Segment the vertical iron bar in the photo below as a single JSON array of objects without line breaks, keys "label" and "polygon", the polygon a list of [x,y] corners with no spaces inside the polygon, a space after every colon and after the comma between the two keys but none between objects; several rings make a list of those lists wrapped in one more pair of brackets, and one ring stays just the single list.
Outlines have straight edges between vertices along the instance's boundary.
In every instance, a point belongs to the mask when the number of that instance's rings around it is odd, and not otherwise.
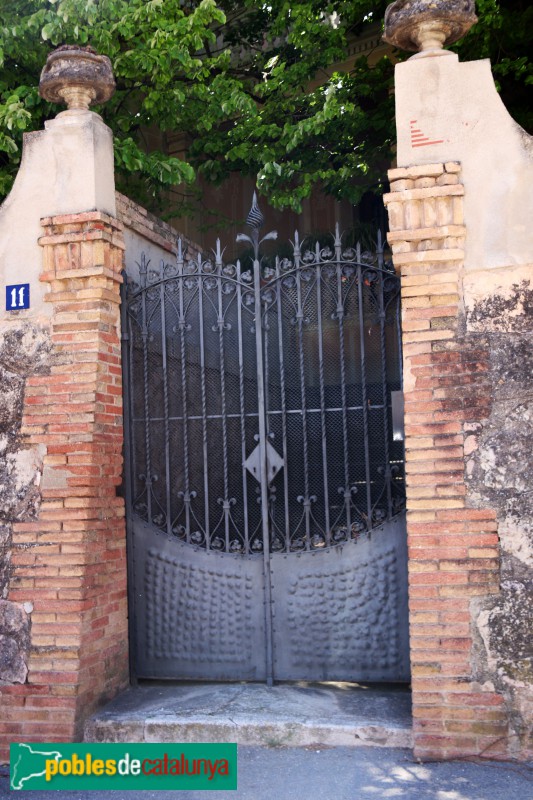
[{"label": "vertical iron bar", "polygon": [[149,406],[148,377],[148,353],[147,348],[148,330],[146,304],[146,286],[143,287],[142,294],[142,302],[143,324],[142,333],[143,355],[143,381],[145,436],[145,462],[146,482],[147,504],[147,514],[148,522],[152,522],[152,508],[151,485],[152,481],[151,466],[151,454]]},{"label": "vertical iron bar", "polygon": [[[262,323],[263,341],[263,358],[264,380],[264,390],[265,406],[264,410],[265,420],[266,442],[270,441],[271,435],[269,413],[269,391],[270,387],[269,378],[269,348],[268,325],[268,318],[267,303],[265,300],[264,307],[264,322]],[[266,447],[267,486],[269,486],[268,453],[268,448]],[[270,505],[271,494],[269,490],[269,515],[271,510]]]},{"label": "vertical iron bar", "polygon": [[321,287],[322,274],[320,259],[320,246],[317,242],[316,249],[316,276],[317,298],[318,340],[319,373],[320,395],[320,407],[322,450],[325,522],[326,542],[327,547],[331,544],[331,537],[329,507],[328,474],[327,443],[327,437],[325,403],[324,365],[323,350],[322,298]]},{"label": "vertical iron bar", "polygon": [[305,382],[305,370],[303,340],[303,323],[304,317],[301,292],[300,252],[298,231],[295,231],[295,246],[294,250],[295,264],[295,271],[297,294],[297,312],[296,317],[298,333],[298,347],[301,395],[302,431],[302,442],[304,477],[304,500],[303,500],[305,520],[306,550],[310,550],[310,503],[309,480],[309,463],[307,429],[307,416]]},{"label": "vertical iron bar", "polygon": [[364,319],[363,276],[361,265],[361,261],[360,242],[357,246],[358,297],[359,311],[360,347],[361,375],[362,397],[363,424],[366,490],[367,510],[367,526],[370,531],[372,524],[371,485],[369,441],[368,406],[366,380],[366,359],[364,337],[365,333],[364,328]]},{"label": "vertical iron bar", "polygon": [[[186,541],[190,542],[191,529],[190,518],[190,504],[191,500],[190,491],[189,457],[188,424],[187,383],[186,350],[185,340],[186,330],[186,325],[184,305],[184,276],[182,267],[179,281],[179,321],[178,325],[180,333],[181,386],[182,398],[183,428],[184,479],[184,497]],[[179,256],[181,256],[181,241],[179,247]]]},{"label": "vertical iron bar", "polygon": [[246,427],[245,406],[244,383],[244,361],[242,327],[242,310],[241,306],[242,298],[241,273],[241,266],[240,261],[237,261],[237,314],[238,336],[239,372],[240,425],[241,429],[242,480],[243,486],[244,541],[244,548],[245,554],[249,554],[249,532],[248,509],[247,482],[247,469],[245,465],[246,457]]},{"label": "vertical iron bar", "polygon": [[399,382],[399,389],[403,391],[403,363],[402,340],[401,306],[401,279],[398,279],[398,291],[394,301],[395,305],[395,316],[397,331],[398,360]]},{"label": "vertical iron bar", "polygon": [[203,460],[204,482],[204,500],[205,528],[206,550],[210,550],[210,530],[209,507],[209,487],[208,464],[207,429],[207,400],[205,370],[204,316],[203,311],[203,288],[201,255],[199,253],[198,258],[198,286],[199,308],[198,316],[200,340],[200,365],[201,387],[202,417],[202,440]]},{"label": "vertical iron bar", "polygon": [[380,270],[384,270],[384,245],[383,240],[382,233],[380,229],[378,229],[377,234],[377,248],[376,246],[377,265]]},{"label": "vertical iron bar", "polygon": [[290,530],[289,507],[288,464],[287,429],[287,418],[285,384],[285,378],[283,334],[282,299],[280,266],[278,257],[276,257],[276,286],[277,308],[278,332],[278,342],[280,374],[281,414],[283,459],[284,463],[283,472],[284,496],[285,536],[285,551],[290,552]]},{"label": "vertical iron bar", "polygon": [[268,320],[267,304],[265,301],[264,312],[264,327],[262,327],[263,332],[264,358],[264,375],[265,397],[265,411],[266,429],[267,441],[270,437],[269,404],[270,400],[269,393],[269,389],[270,385],[269,380],[269,357]]},{"label": "vertical iron bar", "polygon": [[[165,299],[165,283],[163,280],[160,285],[161,319],[162,353],[163,400],[164,423],[165,439],[165,468],[166,490],[166,521],[167,533],[172,534],[171,503],[170,478],[170,445],[169,412],[168,381],[167,368],[166,316]],[[164,273],[164,263],[162,260],[161,265],[161,272],[162,278]]]},{"label": "vertical iron bar", "polygon": [[262,334],[261,293],[261,268],[257,255],[254,262],[255,329],[256,343],[258,411],[260,456],[262,533],[263,539],[263,556],[265,591],[265,622],[266,644],[266,680],[268,687],[273,684],[273,641],[272,618],[272,602],[268,502],[266,443],[265,397]]},{"label": "vertical iron bar", "polygon": [[341,395],[343,443],[343,456],[344,478],[345,483],[344,493],[347,533],[349,539],[351,535],[351,493],[349,469],[348,419],[346,391],[346,374],[344,328],[344,307],[342,293],[342,285],[341,242],[339,229],[337,224],[335,241],[337,288],[337,302],[336,315],[338,322]]},{"label": "vertical iron bar", "polygon": [[135,558],[133,524],[133,481],[134,477],[133,440],[132,377],[132,361],[131,352],[132,346],[131,327],[129,323],[127,311],[127,275],[123,272],[124,280],[121,293],[121,325],[122,359],[124,452],[124,494],[125,498],[127,570],[128,606],[129,662],[129,668],[130,680],[133,685],[137,685],[136,664],[136,628],[134,570]]},{"label": "vertical iron bar", "polygon": [[223,483],[224,493],[223,502],[225,545],[225,551],[229,553],[229,527],[230,523],[229,514],[229,483],[228,460],[227,421],[226,390],[225,373],[224,318],[222,296],[222,264],[219,239],[217,239],[216,254],[217,295],[218,309],[217,325],[219,336],[220,378],[221,396],[222,453],[223,465]]},{"label": "vertical iron bar", "polygon": [[127,275],[124,271],[124,283],[122,289],[121,322],[121,336],[123,344],[123,400],[124,436],[125,493],[126,503],[126,513],[133,514],[133,509],[135,478],[137,474],[136,452],[135,443],[133,379],[133,340],[131,320],[128,315]]},{"label": "vertical iron bar", "polygon": [[387,503],[387,518],[390,519],[392,515],[391,474],[389,447],[388,397],[387,365],[386,348],[386,331],[385,327],[386,317],[384,298],[384,274],[380,272],[379,279],[379,308],[380,330],[380,339],[382,370],[383,433],[384,437],[384,450],[385,466],[384,479],[386,483]]}]

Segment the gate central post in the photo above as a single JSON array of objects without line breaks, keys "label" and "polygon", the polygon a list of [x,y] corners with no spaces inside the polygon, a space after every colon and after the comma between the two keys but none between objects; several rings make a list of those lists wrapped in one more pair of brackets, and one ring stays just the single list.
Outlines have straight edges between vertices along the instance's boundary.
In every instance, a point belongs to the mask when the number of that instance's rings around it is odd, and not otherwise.
[{"label": "gate central post", "polygon": [[[260,262],[258,258],[258,245],[257,243],[253,268],[254,272],[255,326],[257,375],[258,415],[259,431],[261,507],[263,548],[265,621],[266,643],[266,684],[271,687],[273,683],[272,609],[270,552],[268,508],[268,492],[266,434],[264,374],[263,353],[261,300],[261,273]],[[254,239],[259,238],[256,230]]]},{"label": "gate central post", "polygon": [[267,440],[265,409],[265,392],[261,300],[261,265],[259,255],[259,246],[265,239],[277,239],[277,233],[273,230],[260,240],[259,231],[264,221],[263,215],[258,206],[256,193],[254,192],[252,205],[246,221],[251,231],[251,237],[241,233],[237,237],[237,241],[247,241],[252,245],[254,253],[253,265],[256,351],[257,385],[260,469],[259,468],[263,552],[264,591],[266,652],[266,683],[270,688],[273,683],[273,637],[270,547],[268,509],[268,485]]}]

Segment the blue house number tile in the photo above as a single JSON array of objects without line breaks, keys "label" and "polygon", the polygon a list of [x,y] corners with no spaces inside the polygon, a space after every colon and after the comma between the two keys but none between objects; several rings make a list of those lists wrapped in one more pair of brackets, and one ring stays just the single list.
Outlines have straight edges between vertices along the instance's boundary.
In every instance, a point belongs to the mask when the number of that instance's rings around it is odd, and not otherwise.
[{"label": "blue house number tile", "polygon": [[6,310],[9,311],[27,309],[30,307],[30,286],[29,282],[24,284],[12,285],[6,285]]}]

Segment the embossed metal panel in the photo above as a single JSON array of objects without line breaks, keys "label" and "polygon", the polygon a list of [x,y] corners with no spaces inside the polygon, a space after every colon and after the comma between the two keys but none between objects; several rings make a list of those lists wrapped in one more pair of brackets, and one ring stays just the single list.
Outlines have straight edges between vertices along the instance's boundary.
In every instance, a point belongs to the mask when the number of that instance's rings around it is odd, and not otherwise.
[{"label": "embossed metal panel", "polygon": [[361,533],[357,539],[321,552],[307,552],[289,555],[273,554],[271,559],[274,659],[274,675],[280,680],[408,681],[409,675],[408,624],[406,582],[406,552],[405,519],[403,514],[369,533]]},{"label": "embossed metal panel", "polygon": [[258,680],[288,679],[403,680],[407,679],[407,597],[404,508],[403,445],[392,436],[391,392],[401,389],[399,282],[379,243],[374,254],[344,245],[338,229],[328,245],[304,245],[295,233],[291,256],[263,258],[259,246],[274,233],[258,238],[262,215],[255,204],[248,218],[251,234],[238,236],[254,253],[242,262],[224,263],[219,241],[211,257],[187,258],[179,241],[176,262],[153,265],[143,256],[137,274],[126,276],[123,307],[124,367],[131,629],[136,674],[140,677]]},{"label": "embossed metal panel", "polygon": [[263,572],[261,559],[241,557],[193,548],[136,519],[133,525],[133,546],[135,550],[135,610],[137,675],[147,678],[166,678],[231,680],[238,676],[243,680],[265,680],[265,661],[264,652],[265,628]]}]

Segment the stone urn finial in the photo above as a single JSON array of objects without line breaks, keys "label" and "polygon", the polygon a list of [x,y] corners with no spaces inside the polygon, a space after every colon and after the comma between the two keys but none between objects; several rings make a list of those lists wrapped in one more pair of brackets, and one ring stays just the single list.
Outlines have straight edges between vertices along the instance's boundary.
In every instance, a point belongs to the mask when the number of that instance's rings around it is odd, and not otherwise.
[{"label": "stone urn finial", "polygon": [[447,54],[443,47],[452,44],[466,34],[477,20],[474,0],[397,0],[386,8],[383,40],[401,49],[412,51],[420,51],[412,58]]},{"label": "stone urn finial", "polygon": [[111,97],[115,89],[115,83],[110,60],[107,56],[97,54],[93,48],[74,45],[63,45],[50,53],[41,74],[39,86],[39,95],[52,103],[65,103],[69,110],[88,110],[91,103],[104,103]]}]

